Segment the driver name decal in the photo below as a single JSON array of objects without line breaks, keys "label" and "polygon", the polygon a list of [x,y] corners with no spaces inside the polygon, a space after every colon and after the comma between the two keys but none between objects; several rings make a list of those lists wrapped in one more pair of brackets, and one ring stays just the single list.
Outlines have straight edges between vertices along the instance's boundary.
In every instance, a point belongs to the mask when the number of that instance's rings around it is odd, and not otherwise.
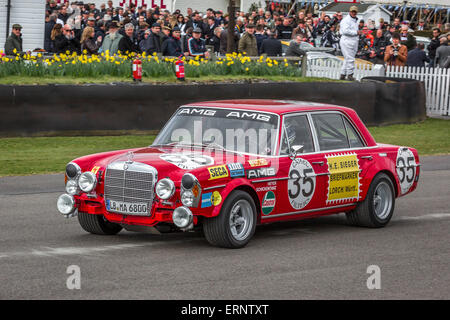
[{"label": "driver name decal", "polygon": [[326,156],[329,172],[329,180],[327,198],[327,204],[335,204],[350,201],[356,201],[359,199],[360,187],[360,170],[357,155],[354,153],[346,153],[344,154],[339,154]]}]

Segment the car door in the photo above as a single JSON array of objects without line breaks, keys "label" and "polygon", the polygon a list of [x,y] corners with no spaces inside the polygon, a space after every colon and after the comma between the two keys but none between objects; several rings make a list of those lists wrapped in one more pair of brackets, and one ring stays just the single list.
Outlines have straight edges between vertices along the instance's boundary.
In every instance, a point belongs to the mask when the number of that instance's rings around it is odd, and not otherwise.
[{"label": "car door", "polygon": [[[294,214],[319,208],[320,206],[320,190],[325,180],[326,170],[325,159],[321,154],[316,152],[316,144],[313,137],[310,120],[305,112],[300,114],[290,114],[283,117],[282,137],[280,143],[280,152],[278,177],[281,177],[276,190],[276,196],[279,200],[279,204],[275,213],[281,215]],[[293,161],[289,155],[291,146],[303,146],[303,152],[299,153]]]},{"label": "car door", "polygon": [[321,112],[311,113],[312,123],[319,148],[326,164],[327,172],[327,177],[322,190],[321,204],[323,207],[338,206],[355,203],[359,200],[361,196],[362,184],[361,180],[368,168],[372,163],[372,158],[361,137],[351,122],[341,112],[335,111]]}]

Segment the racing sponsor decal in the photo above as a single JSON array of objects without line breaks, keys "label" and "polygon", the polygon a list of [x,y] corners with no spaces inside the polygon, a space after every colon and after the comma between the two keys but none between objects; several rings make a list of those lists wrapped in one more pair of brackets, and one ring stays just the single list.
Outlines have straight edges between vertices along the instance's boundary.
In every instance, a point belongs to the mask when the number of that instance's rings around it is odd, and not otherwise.
[{"label": "racing sponsor decal", "polygon": [[396,162],[396,170],[400,184],[402,194],[407,193],[410,189],[413,184],[416,173],[416,163],[415,158],[413,152],[409,149],[405,147],[399,147]]},{"label": "racing sponsor decal", "polygon": [[201,208],[205,208],[213,206],[212,205],[212,193],[210,192],[211,193],[206,193],[202,194],[201,201]]},{"label": "racing sponsor decal", "polygon": [[170,153],[168,154],[159,155],[161,159],[171,163],[182,169],[187,170],[195,169],[199,167],[206,166],[214,164],[214,159],[207,155],[191,153]]},{"label": "racing sponsor decal", "polygon": [[256,192],[263,192],[272,191],[276,191],[277,187],[277,182],[275,181],[270,181],[272,182],[268,182],[266,186],[264,186],[256,188]]},{"label": "racing sponsor decal", "polygon": [[276,202],[276,198],[274,192],[270,191],[267,191],[262,200],[262,206],[261,204],[263,214],[266,215],[270,214],[273,210],[275,206]]},{"label": "racing sponsor decal", "polygon": [[241,163],[232,163],[227,165],[228,168],[230,173],[230,177],[234,178],[235,177],[241,177],[245,176],[244,167]]},{"label": "racing sponsor decal", "polygon": [[300,210],[307,206],[310,201],[313,198],[316,186],[316,175],[312,166],[307,160],[300,158],[296,158],[291,164],[289,171],[288,188],[288,193],[289,201],[292,207],[297,210]]},{"label": "racing sponsor decal", "polygon": [[222,201],[222,197],[220,193],[218,191],[214,191],[212,195],[212,202],[214,206],[215,206],[219,205]]},{"label": "racing sponsor decal", "polygon": [[96,175],[98,172],[100,168],[99,166],[94,166],[91,171],[92,173]]},{"label": "racing sponsor decal", "polygon": [[359,176],[360,169],[356,153],[344,153],[340,154],[330,155],[326,156],[329,173],[330,173],[329,178],[327,198],[327,204],[334,204],[342,202],[358,200],[360,191],[360,174]]},{"label": "racing sponsor decal", "polygon": [[268,161],[267,160],[263,158],[258,158],[260,159],[256,159],[248,160],[248,164],[249,163],[251,167],[255,167],[266,166],[268,165]]},{"label": "racing sponsor decal", "polygon": [[226,165],[221,165],[219,166],[209,167],[208,170],[210,174],[210,176],[209,180],[211,180],[223,178],[228,177],[229,175]]},{"label": "racing sponsor decal", "polygon": [[272,177],[276,175],[276,171],[275,168],[271,167],[263,167],[265,168],[252,169],[248,170],[247,175],[248,179],[259,178],[268,177]]}]

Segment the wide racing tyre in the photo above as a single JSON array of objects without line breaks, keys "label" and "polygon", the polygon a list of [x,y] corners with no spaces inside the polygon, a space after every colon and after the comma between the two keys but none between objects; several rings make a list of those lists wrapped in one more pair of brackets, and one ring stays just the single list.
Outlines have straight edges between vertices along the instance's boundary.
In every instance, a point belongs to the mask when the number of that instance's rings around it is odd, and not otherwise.
[{"label": "wide racing tyre", "polygon": [[245,191],[235,190],[227,197],[218,216],[211,218],[207,218],[203,219],[203,228],[204,234],[208,242],[213,245],[226,248],[242,248],[249,242],[255,233],[257,218],[256,207],[252,197]]},{"label": "wide racing tyre", "polygon": [[345,214],[346,215],[348,222],[352,225],[364,227],[377,228],[383,227],[387,225],[393,215],[395,204],[395,193],[393,184],[389,176],[383,173],[378,173],[372,181],[367,194],[365,200],[359,203],[355,209]]},{"label": "wide racing tyre", "polygon": [[78,212],[78,219],[79,223],[84,230],[90,233],[98,235],[114,235],[118,233],[122,230],[122,226],[118,224],[112,223],[106,220],[103,215],[91,214],[82,212]]}]

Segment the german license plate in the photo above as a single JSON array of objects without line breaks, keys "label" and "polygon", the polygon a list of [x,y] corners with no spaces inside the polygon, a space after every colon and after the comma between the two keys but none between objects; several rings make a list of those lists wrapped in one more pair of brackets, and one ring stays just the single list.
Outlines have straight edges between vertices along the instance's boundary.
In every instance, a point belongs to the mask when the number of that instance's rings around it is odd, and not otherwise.
[{"label": "german license plate", "polygon": [[145,216],[149,215],[149,212],[148,203],[134,203],[124,202],[112,200],[106,200],[106,207],[107,211],[125,214],[128,215],[134,215]]}]

